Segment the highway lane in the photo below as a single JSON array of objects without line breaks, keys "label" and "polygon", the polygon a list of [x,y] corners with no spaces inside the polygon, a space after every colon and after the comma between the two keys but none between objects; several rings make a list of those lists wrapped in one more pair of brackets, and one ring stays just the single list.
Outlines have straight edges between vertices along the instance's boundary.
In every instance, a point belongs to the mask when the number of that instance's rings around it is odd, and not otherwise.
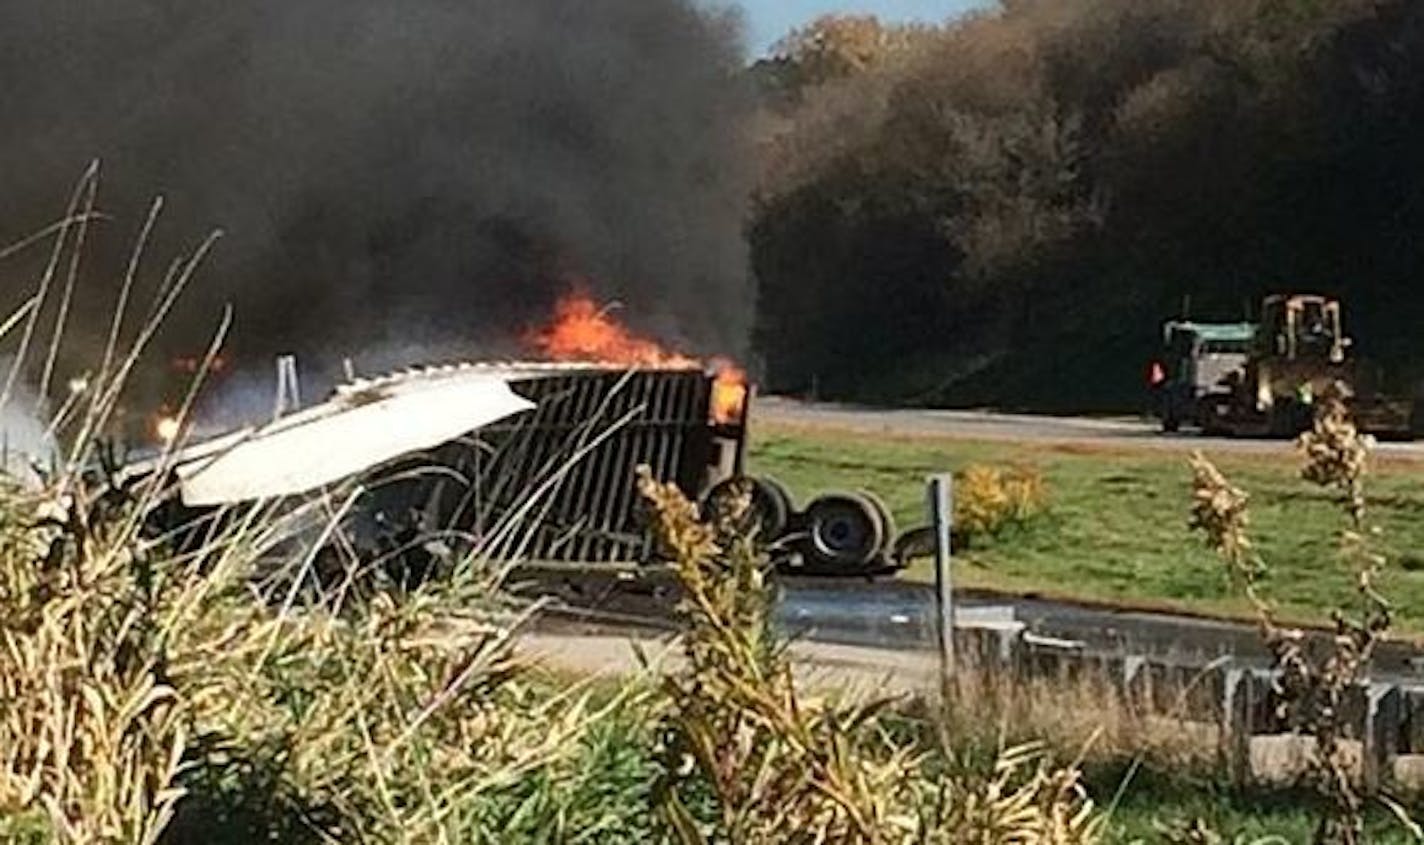
[{"label": "highway lane", "polygon": [[[1270,662],[1256,625],[1236,621],[972,591],[956,596],[958,624],[984,628],[1021,623],[1030,632],[1097,654],[1145,656],[1191,666],[1204,666],[1219,657],[1231,656],[1244,665],[1267,666]],[[781,577],[782,594],[774,615],[783,632],[816,643],[917,652],[934,648],[937,611],[930,585],[891,579]],[[514,593],[549,602],[538,627],[557,630],[591,624],[593,630],[632,628],[670,629],[679,592],[671,572],[662,567],[577,570],[531,566],[517,569],[509,581]],[[1378,649],[1374,670],[1375,678],[1413,684],[1424,683],[1424,662],[1414,643],[1393,640]],[[1323,645],[1330,639],[1327,631],[1311,631],[1308,638]]]},{"label": "highway lane", "polygon": [[[1197,449],[1216,452],[1287,453],[1294,447],[1290,441],[1252,438],[1238,439],[1202,436],[1194,433],[1164,434],[1155,421],[1138,418],[1098,418],[1016,414],[977,411],[875,407],[847,404],[813,403],[782,397],[760,397],[753,407],[752,425],[761,422],[875,434],[934,436],[958,439],[1071,444],[1102,447],[1157,449],[1184,453]],[[1424,460],[1424,443],[1383,442],[1378,445],[1379,454],[1395,460]]]}]

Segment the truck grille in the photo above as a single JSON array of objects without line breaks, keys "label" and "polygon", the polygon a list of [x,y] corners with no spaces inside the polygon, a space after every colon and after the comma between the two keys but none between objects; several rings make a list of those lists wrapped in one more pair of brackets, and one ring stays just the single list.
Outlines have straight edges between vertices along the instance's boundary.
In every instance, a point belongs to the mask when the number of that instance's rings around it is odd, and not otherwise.
[{"label": "truck grille", "polygon": [[552,373],[510,382],[515,391],[538,404],[536,410],[508,423],[489,427],[439,451],[439,463],[450,470],[436,486],[426,512],[443,525],[470,534],[478,547],[494,557],[549,562],[628,562],[646,560],[650,547],[634,482],[636,467],[647,464],[659,480],[674,482],[689,495],[700,494],[715,478],[719,464],[729,471],[725,456],[729,449],[740,463],[740,427],[734,432],[709,425],[713,378],[699,371],[593,371]]}]

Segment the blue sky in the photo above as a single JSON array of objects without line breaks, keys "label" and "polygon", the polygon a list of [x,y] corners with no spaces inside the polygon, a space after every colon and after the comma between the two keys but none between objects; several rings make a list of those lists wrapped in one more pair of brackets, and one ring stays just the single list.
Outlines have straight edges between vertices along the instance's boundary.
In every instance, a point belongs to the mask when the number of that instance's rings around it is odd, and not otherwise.
[{"label": "blue sky", "polygon": [[744,8],[747,22],[749,47],[754,56],[765,54],[768,47],[790,30],[826,13],[845,13],[874,14],[888,21],[919,21],[938,22],[973,8],[990,5],[984,0],[740,0],[740,5]]}]

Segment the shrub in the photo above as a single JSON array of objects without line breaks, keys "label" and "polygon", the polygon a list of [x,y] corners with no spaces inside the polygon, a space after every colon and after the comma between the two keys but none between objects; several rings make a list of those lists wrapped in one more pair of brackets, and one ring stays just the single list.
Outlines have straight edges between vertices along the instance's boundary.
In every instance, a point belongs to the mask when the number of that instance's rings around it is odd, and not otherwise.
[{"label": "shrub", "polygon": [[381,594],[365,604],[338,609],[320,601],[296,608],[254,596],[252,576],[261,545],[249,530],[219,537],[188,558],[139,536],[134,506],[109,502],[76,483],[68,496],[7,490],[0,502],[0,814],[41,814],[59,842],[157,842],[181,808],[188,839],[213,837],[233,815],[256,809],[252,835],[324,836],[377,842],[497,840],[486,805],[529,775],[557,770],[576,754],[591,715],[582,697],[531,687],[511,649],[510,630],[488,609],[489,587],[473,579],[422,588],[398,600]]},{"label": "shrub", "polygon": [[955,490],[954,521],[956,531],[966,539],[978,536],[994,536],[1009,525],[1022,524],[1043,510],[1048,496],[1046,484],[1040,472],[1033,468],[1021,466],[1003,467],[975,464],[957,474]]},{"label": "shrub", "polygon": [[188,704],[176,689],[168,643],[192,621],[192,594],[169,589],[169,575],[119,520],[103,519],[84,490],[32,494],[11,486],[0,492],[0,814],[43,812],[57,840],[77,842],[106,841],[152,842],[166,825],[181,794],[175,783],[190,736]]}]

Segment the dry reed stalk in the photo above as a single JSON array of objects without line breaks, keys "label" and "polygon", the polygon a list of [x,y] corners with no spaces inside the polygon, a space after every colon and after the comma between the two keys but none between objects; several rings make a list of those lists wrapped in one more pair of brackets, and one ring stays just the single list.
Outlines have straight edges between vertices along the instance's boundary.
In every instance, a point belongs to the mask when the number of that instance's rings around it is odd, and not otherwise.
[{"label": "dry reed stalk", "polygon": [[[1386,560],[1370,543],[1379,530],[1368,524],[1364,481],[1368,471],[1374,440],[1356,430],[1347,405],[1348,389],[1336,384],[1320,398],[1311,430],[1302,436],[1298,445],[1306,460],[1300,474],[1304,480],[1337,491],[1345,525],[1340,534],[1342,558],[1355,574],[1358,616],[1336,611],[1333,648],[1322,657],[1308,652],[1303,631],[1280,626],[1269,602],[1257,590],[1265,568],[1249,537],[1248,498],[1199,452],[1190,460],[1194,472],[1192,528],[1203,533],[1208,544],[1224,559],[1228,572],[1257,610],[1263,637],[1273,656],[1278,675],[1273,688],[1280,717],[1294,730],[1314,738],[1310,769],[1312,780],[1326,804],[1313,841],[1333,845],[1353,845],[1364,841],[1364,800],[1347,750],[1344,695],[1366,677],[1374,649],[1390,625],[1390,605],[1374,586]],[[1408,828],[1418,830],[1393,800],[1383,799]]]},{"label": "dry reed stalk", "polygon": [[[681,842],[1014,843],[1074,845],[1099,841],[1104,823],[1083,791],[1076,767],[1054,767],[1042,746],[1028,745],[1005,749],[987,775],[927,779],[922,775],[923,751],[893,740],[883,722],[890,700],[849,707],[803,697],[793,679],[784,642],[771,627],[768,564],[744,526],[751,488],[721,501],[705,515],[673,486],[659,483],[643,468],[638,486],[654,510],[654,531],[660,545],[674,563],[685,595],[680,607],[685,665],[664,677],[663,748],[664,773],[657,788],[659,811],[674,839]],[[690,812],[685,795],[700,783],[715,799],[716,819],[706,828]]]}]

